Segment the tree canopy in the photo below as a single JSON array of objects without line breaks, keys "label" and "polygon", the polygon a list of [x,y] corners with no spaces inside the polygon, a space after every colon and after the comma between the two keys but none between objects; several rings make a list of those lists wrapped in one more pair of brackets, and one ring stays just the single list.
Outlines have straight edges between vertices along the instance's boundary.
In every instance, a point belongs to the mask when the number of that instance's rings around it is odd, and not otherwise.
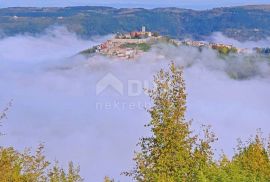
[{"label": "tree canopy", "polygon": [[[58,162],[56,162],[52,167],[50,162],[47,160],[44,154],[44,145],[40,144],[33,155],[30,148],[26,148],[24,152],[20,152],[16,150],[12,147],[6,147],[0,146],[0,181],[3,182],[80,182],[84,180],[79,176],[80,168],[78,167],[74,167],[73,163],[69,162],[68,170],[66,172],[63,168],[59,167]],[[6,113],[11,105],[11,102],[6,109],[2,112],[0,112],[0,123],[6,117]]]},{"label": "tree canopy", "polygon": [[152,136],[142,138],[138,144],[140,147],[140,151],[136,152],[134,159],[136,164],[133,170],[124,174],[132,176],[135,181],[144,182],[221,182],[227,182],[236,181],[247,182],[258,181],[263,182],[270,181],[270,145],[265,144],[264,140],[259,133],[245,144],[240,140],[234,155],[230,160],[224,153],[218,161],[213,158],[214,152],[212,145],[217,139],[211,130],[209,126],[203,126],[203,136],[196,135],[191,129],[192,122],[186,121],[185,117],[186,107],[186,94],[182,68],[178,67],[172,62],[169,71],[160,70],[154,78],[154,87],[148,91],[150,97],[154,105],[148,111],[151,117],[151,119],[147,127],[150,127]]}]

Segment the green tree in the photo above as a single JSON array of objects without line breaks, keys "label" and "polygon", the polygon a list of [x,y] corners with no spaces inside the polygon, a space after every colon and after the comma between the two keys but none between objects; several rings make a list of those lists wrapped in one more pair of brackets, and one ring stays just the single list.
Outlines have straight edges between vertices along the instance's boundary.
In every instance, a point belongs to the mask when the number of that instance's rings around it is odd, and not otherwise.
[{"label": "green tree", "polygon": [[209,129],[204,130],[205,139],[199,139],[198,135],[193,135],[190,128],[191,122],[187,122],[185,119],[186,105],[186,99],[185,84],[183,78],[182,68],[176,67],[174,63],[171,63],[169,71],[161,70],[154,78],[154,88],[149,90],[148,91],[150,97],[153,102],[153,106],[148,111],[151,116],[151,121],[147,126],[151,128],[152,136],[143,138],[140,140],[139,145],[141,147],[141,151],[136,153],[135,158],[136,166],[133,171],[124,174],[132,176],[137,181],[163,182],[186,181],[193,181],[203,176],[202,170],[211,160],[212,152],[210,143],[216,139]]},{"label": "green tree", "polygon": [[258,132],[254,139],[249,140],[246,144],[239,142],[237,149],[230,160],[224,153],[221,157],[218,162],[213,159],[214,154],[211,145],[216,139],[215,135],[211,132],[209,126],[203,126],[203,135],[194,135],[191,131],[191,122],[185,121],[186,103],[186,95],[182,69],[177,67],[172,62],[169,71],[161,70],[154,78],[154,87],[148,91],[150,97],[154,105],[148,111],[151,116],[150,122],[147,126],[151,128],[152,135],[142,138],[139,143],[140,151],[136,153],[134,158],[136,165],[132,171],[125,174],[133,177],[136,181],[143,182],[227,182],[233,181],[248,182],[266,182],[270,181],[270,140],[267,146]]},{"label": "green tree", "polygon": [[110,177],[106,176],[105,175],[104,182],[114,182],[114,180],[109,178]]},{"label": "green tree", "polygon": [[[259,134],[257,134],[254,139],[250,139],[245,145],[240,140],[235,153],[230,161],[226,155],[222,155],[221,159],[214,165],[210,166],[205,174],[206,174],[206,181],[213,182],[229,182],[233,181],[250,182],[266,182],[270,181],[270,171],[269,152],[267,148]],[[269,144],[268,147],[269,149]]]},{"label": "green tree", "polygon": [[[79,182],[83,181],[79,174],[80,170],[79,167],[74,167],[72,162],[69,163],[69,167],[67,172],[62,168],[59,167],[57,162],[52,168],[50,168],[51,162],[47,161],[43,151],[44,151],[44,145],[41,143],[34,154],[32,154],[30,149],[25,149],[24,153],[16,151],[13,147],[6,148],[4,147],[0,147],[0,181],[7,182]],[[0,115],[0,122],[6,117],[6,113],[11,105],[10,103],[9,105]]]},{"label": "green tree", "polygon": [[238,169],[235,173],[239,176],[241,175],[239,174],[245,174],[242,178],[247,179],[244,181],[256,181],[265,182],[270,180],[270,167],[269,154],[266,147],[264,145],[262,137],[258,134],[257,134],[254,139],[249,141],[247,145],[242,145],[242,142],[240,142],[237,148],[237,151],[233,157],[231,162],[231,166]]},{"label": "green tree", "polygon": [[78,182],[83,181],[79,174],[80,170],[80,168],[79,167],[75,168],[72,162],[69,162],[68,172],[66,173],[63,169],[59,167],[58,162],[56,162],[52,169],[51,168],[48,175],[49,177],[49,181],[52,182]]},{"label": "green tree", "polygon": [[0,147],[0,181],[24,182],[81,182],[82,180],[79,174],[79,167],[75,168],[74,167],[72,162],[69,163],[69,167],[66,173],[64,169],[58,167],[57,162],[50,170],[50,162],[48,162],[43,154],[44,145],[40,145],[36,151],[35,154],[31,154],[29,149],[25,150],[25,152],[21,153],[17,151],[12,147],[8,148]]}]

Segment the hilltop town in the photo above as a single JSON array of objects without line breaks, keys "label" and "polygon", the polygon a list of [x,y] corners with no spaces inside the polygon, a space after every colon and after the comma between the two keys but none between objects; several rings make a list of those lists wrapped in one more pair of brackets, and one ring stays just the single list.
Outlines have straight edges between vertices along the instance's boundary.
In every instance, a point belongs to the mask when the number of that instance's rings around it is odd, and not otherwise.
[{"label": "hilltop town", "polygon": [[162,36],[160,36],[156,33],[154,33],[146,31],[146,27],[142,27],[142,31],[136,31],[124,34],[125,33],[117,33],[114,38],[110,39],[105,42],[90,49],[88,49],[80,53],[84,54],[99,53],[99,54],[109,56],[122,58],[127,59],[133,59],[140,55],[144,52],[148,51],[151,47],[151,45],[158,41],[162,39]]},{"label": "hilltop town", "polygon": [[93,47],[89,49],[82,51],[81,54],[85,55],[89,55],[95,53],[97,53],[105,56],[122,58],[123,59],[133,59],[140,56],[143,53],[149,51],[154,44],[159,43],[166,43],[171,44],[177,47],[182,46],[189,46],[196,47],[201,50],[205,48],[217,50],[219,53],[227,55],[231,53],[238,54],[242,54],[254,51],[258,53],[263,53],[270,54],[270,48],[255,48],[251,50],[246,48],[238,48],[231,45],[224,44],[220,43],[210,43],[201,41],[187,40],[180,40],[172,39],[166,36],[162,36],[157,33],[153,32],[147,31],[144,25],[140,31],[136,31],[128,33],[118,33],[111,39],[99,45]]}]

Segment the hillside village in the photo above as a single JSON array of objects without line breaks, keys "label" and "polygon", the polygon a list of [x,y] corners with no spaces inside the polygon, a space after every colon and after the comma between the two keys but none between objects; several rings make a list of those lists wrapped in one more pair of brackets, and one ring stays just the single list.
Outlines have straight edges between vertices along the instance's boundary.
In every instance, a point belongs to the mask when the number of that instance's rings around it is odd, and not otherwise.
[{"label": "hillside village", "polygon": [[146,31],[146,27],[142,27],[142,31],[136,31],[128,33],[117,33],[114,38],[110,39],[105,42],[90,49],[88,49],[82,52],[82,54],[97,53],[104,55],[113,57],[117,57],[125,59],[133,59],[140,55],[144,52],[147,52],[151,47],[151,45],[158,41],[162,39],[162,36],[160,36],[156,33],[154,33]]},{"label": "hillside village", "polygon": [[200,49],[207,48],[216,50],[220,53],[226,55],[230,53],[241,54],[247,53],[253,51],[260,53],[264,53],[268,54],[270,53],[270,49],[266,48],[262,49],[263,48],[254,48],[253,50],[234,47],[233,45],[230,45],[218,43],[210,43],[201,41],[187,40],[180,40],[172,39],[168,37],[159,35],[158,33],[147,31],[144,25],[140,31],[136,31],[128,33],[118,33],[111,39],[101,44],[89,49],[82,51],[81,54],[88,55],[93,53],[97,53],[105,56],[122,58],[123,59],[133,59],[140,56],[142,53],[146,52],[151,49],[151,46],[157,43],[168,43],[178,47],[181,46],[189,46],[196,47]]}]

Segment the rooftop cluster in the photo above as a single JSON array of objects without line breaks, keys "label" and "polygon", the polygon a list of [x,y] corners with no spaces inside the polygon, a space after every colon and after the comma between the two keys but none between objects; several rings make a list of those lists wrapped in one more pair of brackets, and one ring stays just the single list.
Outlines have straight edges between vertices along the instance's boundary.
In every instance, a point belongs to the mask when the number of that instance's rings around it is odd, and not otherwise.
[{"label": "rooftop cluster", "polygon": [[149,50],[153,44],[158,43],[167,43],[177,46],[175,47],[182,46],[190,46],[198,48],[201,50],[204,48],[212,49],[217,51],[221,54],[227,55],[231,53],[238,54],[242,54],[246,53],[255,52],[263,54],[270,54],[270,48],[261,49],[263,48],[246,49],[234,47],[233,45],[229,45],[220,43],[211,43],[202,41],[186,40],[182,40],[172,39],[168,37],[158,35],[158,33],[154,33],[149,31],[146,31],[146,27],[143,26],[141,31],[135,31],[128,33],[117,33],[114,38],[110,39],[105,42],[90,49],[86,50],[82,52],[83,54],[98,53],[102,55],[121,58],[126,59],[133,59],[137,57],[143,53]]}]

